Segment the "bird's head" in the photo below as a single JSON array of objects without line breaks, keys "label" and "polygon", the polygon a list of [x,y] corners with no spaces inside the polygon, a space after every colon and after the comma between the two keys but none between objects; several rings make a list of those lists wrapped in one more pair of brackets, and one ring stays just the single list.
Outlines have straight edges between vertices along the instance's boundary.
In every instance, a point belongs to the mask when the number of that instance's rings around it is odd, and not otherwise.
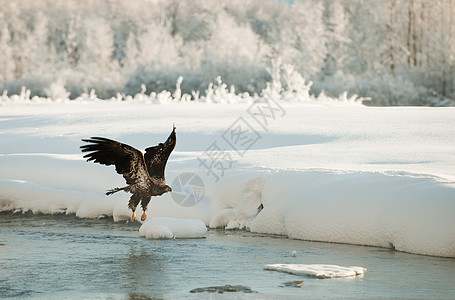
[{"label": "bird's head", "polygon": [[164,185],[162,188],[162,194],[169,192],[172,192],[172,188],[169,186],[168,185]]}]

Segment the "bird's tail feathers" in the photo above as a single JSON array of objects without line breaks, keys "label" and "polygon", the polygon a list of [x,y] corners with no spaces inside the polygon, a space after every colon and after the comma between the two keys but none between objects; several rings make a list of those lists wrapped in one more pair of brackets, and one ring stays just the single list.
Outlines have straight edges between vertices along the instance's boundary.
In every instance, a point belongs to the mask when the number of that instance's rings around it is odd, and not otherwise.
[{"label": "bird's tail feathers", "polygon": [[128,186],[124,187],[118,188],[116,188],[109,190],[106,192],[106,195],[111,195],[118,192],[123,190],[123,191],[127,192],[128,190]]}]

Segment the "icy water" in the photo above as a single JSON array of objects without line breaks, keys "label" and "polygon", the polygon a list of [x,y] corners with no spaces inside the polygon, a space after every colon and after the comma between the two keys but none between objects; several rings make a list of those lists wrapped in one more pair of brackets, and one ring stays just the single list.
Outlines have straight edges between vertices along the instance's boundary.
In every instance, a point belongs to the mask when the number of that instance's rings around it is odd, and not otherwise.
[{"label": "icy water", "polygon": [[[0,298],[29,299],[183,299],[216,299],[249,298],[254,299],[299,298],[316,299],[320,298],[373,299],[455,299],[455,260],[407,254],[379,248],[291,240],[282,237],[258,235],[242,231],[209,230],[206,239],[162,240],[148,240],[138,236],[139,224],[116,223],[110,218],[98,220],[80,219],[70,215],[43,215],[0,213]],[[369,269],[363,277],[344,279],[319,279],[263,270],[263,265],[271,263],[334,264],[344,266],[361,266]],[[206,292],[191,293],[192,290],[203,291],[208,286],[241,286],[237,292],[212,293]],[[298,288],[294,282],[306,282]],[[297,253],[296,257],[291,256],[294,249]]]}]

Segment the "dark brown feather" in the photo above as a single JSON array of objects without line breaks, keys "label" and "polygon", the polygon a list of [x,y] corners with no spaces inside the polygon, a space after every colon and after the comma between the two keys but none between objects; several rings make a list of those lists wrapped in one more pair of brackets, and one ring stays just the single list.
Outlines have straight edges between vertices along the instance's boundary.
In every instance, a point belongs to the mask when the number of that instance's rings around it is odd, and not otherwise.
[{"label": "dark brown feather", "polygon": [[91,161],[105,165],[115,165],[115,168],[118,174],[122,174],[128,184],[134,184],[139,180],[146,181],[147,175],[144,168],[145,164],[142,152],[131,146],[110,139],[99,137],[92,137],[89,139],[83,139],[84,142],[87,142],[91,144],[80,146],[82,152],[91,152],[83,156],[89,161]]},{"label": "dark brown feather", "polygon": [[151,178],[156,179],[165,184],[165,167],[168,159],[176,144],[176,137],[175,126],[173,130],[165,142],[153,147],[146,148],[144,156],[148,172]]}]

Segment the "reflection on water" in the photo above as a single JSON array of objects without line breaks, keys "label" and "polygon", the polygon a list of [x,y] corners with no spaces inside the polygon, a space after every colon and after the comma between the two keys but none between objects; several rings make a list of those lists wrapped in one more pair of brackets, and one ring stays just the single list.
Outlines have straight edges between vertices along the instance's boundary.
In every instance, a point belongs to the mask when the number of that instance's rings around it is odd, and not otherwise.
[{"label": "reflection on water", "polygon": [[[139,224],[114,223],[112,219],[92,220],[63,215],[44,215],[0,213],[0,297],[58,299],[66,298],[109,299],[139,299],[225,297],[235,294],[239,297],[260,298],[304,297],[309,298],[366,298],[455,299],[455,260],[407,254],[379,248],[307,242],[266,235],[256,235],[241,231],[209,230],[207,239],[169,240],[148,240],[138,236]],[[262,270],[263,265],[273,263],[335,264],[345,266],[357,265],[369,269],[363,278],[324,280]],[[258,293],[247,293],[232,290],[228,287],[244,287]],[[210,293],[210,287],[223,289],[223,293]]]},{"label": "reflection on water", "polygon": [[139,295],[145,291],[156,288],[165,286],[168,281],[165,270],[165,257],[160,257],[160,253],[150,250],[144,245],[132,246],[130,248],[129,255],[124,262],[124,266],[125,270],[131,270],[127,272],[128,278],[127,284],[129,289],[132,291],[131,295]]}]

